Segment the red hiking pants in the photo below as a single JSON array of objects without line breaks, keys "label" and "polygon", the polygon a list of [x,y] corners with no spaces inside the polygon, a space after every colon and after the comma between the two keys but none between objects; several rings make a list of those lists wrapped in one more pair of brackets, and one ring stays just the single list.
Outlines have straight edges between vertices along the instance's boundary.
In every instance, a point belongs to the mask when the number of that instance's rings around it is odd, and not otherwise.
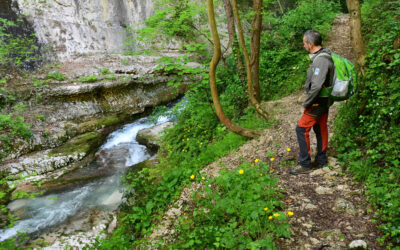
[{"label": "red hiking pants", "polygon": [[306,109],[305,110],[296,128],[296,132],[300,149],[299,158],[299,164],[304,167],[310,168],[312,167],[310,154],[311,152],[310,143],[310,139],[309,134],[312,127],[316,135],[317,143],[317,154],[315,160],[320,166],[327,164],[327,160],[326,151],[328,143],[328,129],[327,125],[328,115],[328,108],[324,107],[317,107],[319,106]]}]

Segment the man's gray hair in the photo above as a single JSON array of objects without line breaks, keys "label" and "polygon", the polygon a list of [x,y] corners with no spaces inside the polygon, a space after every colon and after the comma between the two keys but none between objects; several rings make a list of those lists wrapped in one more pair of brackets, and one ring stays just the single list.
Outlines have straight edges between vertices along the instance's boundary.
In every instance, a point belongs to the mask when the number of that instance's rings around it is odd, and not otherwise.
[{"label": "man's gray hair", "polygon": [[322,39],[321,35],[318,31],[314,30],[309,30],[305,32],[304,36],[307,43],[312,43],[316,46],[322,45]]}]

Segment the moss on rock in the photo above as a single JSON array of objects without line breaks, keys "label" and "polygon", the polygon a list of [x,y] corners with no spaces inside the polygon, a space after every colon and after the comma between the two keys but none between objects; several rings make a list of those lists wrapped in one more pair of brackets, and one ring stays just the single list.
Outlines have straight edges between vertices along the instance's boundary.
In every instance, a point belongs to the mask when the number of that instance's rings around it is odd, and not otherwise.
[{"label": "moss on rock", "polygon": [[116,115],[115,114],[97,119],[93,119],[89,121],[79,124],[79,125],[77,129],[78,133],[85,133],[89,131],[97,130],[102,128],[121,124],[122,123],[128,118],[128,116],[124,114],[120,115]]},{"label": "moss on rock", "polygon": [[101,133],[97,131],[93,132],[91,132],[80,135],[74,138],[67,142],[63,145],[52,150],[49,154],[50,155],[60,154],[64,155],[68,155],[73,154],[77,152],[79,153],[83,153],[87,154],[88,153],[93,149],[99,146],[101,142],[103,137]]}]

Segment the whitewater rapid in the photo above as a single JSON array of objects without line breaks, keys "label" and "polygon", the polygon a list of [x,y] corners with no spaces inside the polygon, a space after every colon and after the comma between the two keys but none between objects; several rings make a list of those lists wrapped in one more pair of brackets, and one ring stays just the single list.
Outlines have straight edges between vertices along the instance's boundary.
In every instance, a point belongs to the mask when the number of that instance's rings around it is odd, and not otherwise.
[{"label": "whitewater rapid", "polygon": [[[23,199],[14,201],[9,204],[9,208],[24,210],[24,218],[16,222],[11,228],[5,229],[0,229],[0,242],[9,239],[18,235],[18,233],[27,234],[33,238],[46,230],[55,226],[59,225],[80,212],[95,208],[96,209],[111,211],[116,209],[121,202],[124,188],[121,182],[121,177],[124,171],[116,171],[115,175],[87,184],[82,187],[60,193],[48,195],[31,199]],[[151,155],[145,146],[139,144],[136,140],[136,135],[140,130],[164,123],[170,119],[165,116],[160,116],[156,122],[150,123],[148,118],[142,118],[111,133],[104,144],[100,147],[99,151],[110,150],[121,145],[128,148],[128,153],[125,157],[125,169],[136,164],[149,159]]]}]

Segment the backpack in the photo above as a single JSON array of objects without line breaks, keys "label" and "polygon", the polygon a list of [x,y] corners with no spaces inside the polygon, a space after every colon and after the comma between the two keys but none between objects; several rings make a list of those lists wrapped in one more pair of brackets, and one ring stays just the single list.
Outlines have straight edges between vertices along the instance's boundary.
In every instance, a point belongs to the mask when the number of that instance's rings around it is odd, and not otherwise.
[{"label": "backpack", "polygon": [[334,74],[333,83],[331,87],[323,87],[319,95],[321,97],[328,97],[334,101],[341,101],[349,99],[354,93],[356,89],[356,73],[354,65],[347,59],[342,57],[337,54],[332,52],[330,56],[328,53],[322,53],[317,56],[326,56],[332,58],[334,65],[335,71],[334,69]]}]

